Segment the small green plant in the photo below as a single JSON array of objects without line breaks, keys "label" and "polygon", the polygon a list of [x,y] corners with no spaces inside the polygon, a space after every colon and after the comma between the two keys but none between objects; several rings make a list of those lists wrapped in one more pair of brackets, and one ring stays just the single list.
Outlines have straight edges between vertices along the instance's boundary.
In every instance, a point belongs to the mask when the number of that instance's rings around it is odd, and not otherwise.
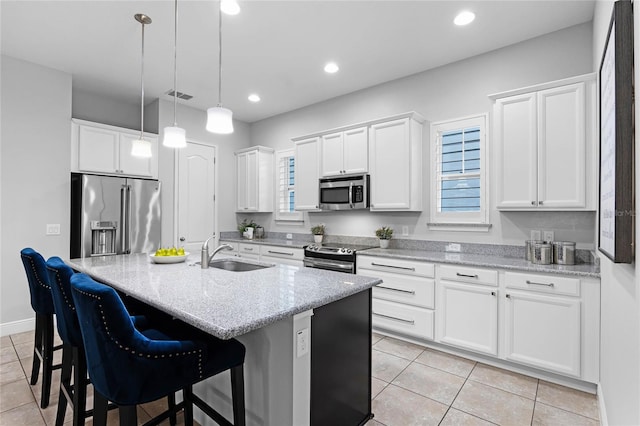
[{"label": "small green plant", "polygon": [[255,228],[259,226],[251,219],[244,219],[237,227],[238,231],[242,234],[248,229],[246,228]]},{"label": "small green plant", "polygon": [[314,235],[324,235],[325,233],[325,225],[323,224],[317,224],[319,225],[312,226],[311,229],[311,233]]},{"label": "small green plant", "polygon": [[375,234],[377,238],[384,240],[388,240],[392,238],[393,233],[393,229],[389,227],[383,226],[375,231]]}]

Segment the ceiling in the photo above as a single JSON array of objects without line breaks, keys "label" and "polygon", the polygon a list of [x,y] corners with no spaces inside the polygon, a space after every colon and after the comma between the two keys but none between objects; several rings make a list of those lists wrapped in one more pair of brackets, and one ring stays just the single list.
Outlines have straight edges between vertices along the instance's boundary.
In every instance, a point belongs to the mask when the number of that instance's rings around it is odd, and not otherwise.
[{"label": "ceiling", "polygon": [[[571,0],[549,1],[536,0],[472,1],[385,1],[239,0],[242,12],[234,16],[223,15],[222,105],[233,110],[235,119],[252,122],[479,54],[564,28],[592,20],[595,1]],[[1,0],[0,4],[1,24],[1,50],[3,54],[64,71],[73,75],[73,88],[134,103],[140,100],[141,26],[132,15],[145,12],[154,22],[145,27],[145,98],[147,103],[159,97],[172,100],[164,93],[173,88],[173,1],[158,0],[136,1],[115,0],[111,1],[24,1]],[[218,2],[179,0],[178,59],[178,90],[194,96],[192,100],[178,102],[203,110],[218,103]],[[476,21],[465,27],[456,27],[451,20],[464,8],[476,13]],[[330,60],[338,62],[341,71],[331,76],[323,71],[324,64]],[[247,96],[255,91],[263,100],[255,104],[248,101]]]}]

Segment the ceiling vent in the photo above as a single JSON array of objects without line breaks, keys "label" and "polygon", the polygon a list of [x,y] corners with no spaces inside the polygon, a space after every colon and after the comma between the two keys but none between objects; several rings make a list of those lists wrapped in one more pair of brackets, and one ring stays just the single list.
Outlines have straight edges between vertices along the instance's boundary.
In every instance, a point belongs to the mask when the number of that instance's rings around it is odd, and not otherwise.
[{"label": "ceiling vent", "polygon": [[[178,91],[177,93],[177,97],[178,99],[187,100],[187,101],[193,98],[193,96]],[[164,93],[170,97],[174,97],[174,91],[175,90],[171,89],[168,91]]]}]

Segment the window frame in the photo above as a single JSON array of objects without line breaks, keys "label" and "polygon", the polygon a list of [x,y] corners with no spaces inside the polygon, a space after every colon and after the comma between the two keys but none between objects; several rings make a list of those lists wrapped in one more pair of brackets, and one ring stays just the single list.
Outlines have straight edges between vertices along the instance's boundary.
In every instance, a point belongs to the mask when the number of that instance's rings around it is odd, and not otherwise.
[{"label": "window frame", "polygon": [[[274,212],[276,221],[299,222],[303,222],[303,212],[294,210],[290,212],[281,211],[280,208],[282,197],[284,193],[281,189],[280,182],[281,164],[284,159],[290,158],[294,158],[294,172],[295,170],[295,149],[288,149],[286,150],[276,151],[275,156],[275,207]],[[293,190],[295,195],[296,184],[294,180]],[[289,197],[287,196],[285,201],[288,206],[289,203]],[[287,184],[287,194],[291,187]]]},{"label": "window frame", "polygon": [[[430,217],[428,225],[431,229],[468,231],[486,231],[490,228],[489,215],[488,142],[489,133],[488,126],[488,113],[474,115],[434,122],[430,124],[431,159],[430,170]],[[468,173],[469,178],[480,178],[480,209],[476,212],[444,212],[438,211],[438,200],[440,193],[440,188],[442,180],[451,180],[452,175],[440,173],[439,167],[442,148],[441,139],[442,134],[450,131],[468,129],[475,127],[480,127],[480,173]]]}]

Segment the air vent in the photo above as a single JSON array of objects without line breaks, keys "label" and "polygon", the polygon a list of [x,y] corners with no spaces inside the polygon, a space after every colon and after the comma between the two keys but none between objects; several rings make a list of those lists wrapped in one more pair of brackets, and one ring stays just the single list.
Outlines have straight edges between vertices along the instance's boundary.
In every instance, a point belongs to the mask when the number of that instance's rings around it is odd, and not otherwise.
[{"label": "air vent", "polygon": [[[178,91],[177,94],[177,98],[184,100],[189,100],[193,98],[193,96]],[[171,97],[174,97],[174,90],[170,89],[169,91],[165,92],[165,94]]]}]

